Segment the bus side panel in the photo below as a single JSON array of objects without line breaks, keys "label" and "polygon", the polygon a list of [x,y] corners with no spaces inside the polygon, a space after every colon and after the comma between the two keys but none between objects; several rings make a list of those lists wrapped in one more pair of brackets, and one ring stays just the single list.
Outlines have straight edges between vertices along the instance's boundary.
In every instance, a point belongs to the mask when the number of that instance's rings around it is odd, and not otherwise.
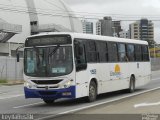
[{"label": "bus side panel", "polygon": [[[102,93],[110,92],[124,89],[128,89],[129,87],[131,74],[135,76],[136,83],[136,87],[142,86],[150,82],[150,74],[151,76],[150,67],[150,63],[148,62],[142,62],[138,63],[134,62],[127,62],[125,63],[110,63],[100,64],[99,69],[96,71],[100,71],[98,75],[97,75],[99,79],[98,81],[100,80],[98,89],[99,93],[98,91],[99,94]],[[144,71],[144,67],[145,65],[145,69]]]},{"label": "bus side panel", "polygon": [[88,95],[88,88],[89,90],[88,86],[88,83],[89,79],[88,81],[89,77],[88,78],[89,74],[87,70],[82,71],[76,72],[76,98],[78,98],[83,97]]},{"label": "bus side panel", "polygon": [[151,80],[151,67],[150,62],[141,62],[137,63],[136,67],[138,65],[139,68],[137,69],[136,78],[136,87],[138,87],[148,84]]},{"label": "bus side panel", "polygon": [[[100,82],[104,76],[106,78],[107,76],[105,75],[109,72],[105,71],[106,74],[102,74],[104,73],[101,71],[102,64],[96,63],[90,63],[87,65],[87,69],[83,71],[77,72],[76,75],[76,98],[84,97],[89,95],[89,86],[92,79],[95,79],[97,83],[98,87],[98,92],[99,94],[99,89],[103,90],[103,88],[101,86]],[[107,67],[106,68],[107,70]]]},{"label": "bus side panel", "polygon": [[[136,87],[142,86],[150,82],[150,74],[151,76],[150,67],[150,63],[148,62],[128,62],[126,63],[106,63],[88,64],[87,70],[81,71],[76,73],[76,98],[87,96],[88,96],[89,86],[89,85],[91,78],[96,78],[98,85],[98,94],[115,91],[129,88],[130,78],[132,74],[135,76],[136,83]],[[144,67],[145,65],[145,69],[144,71]]]},{"label": "bus side panel", "polygon": [[103,93],[115,91],[128,88],[129,84],[128,75],[129,74],[128,69],[128,64],[126,63],[106,63],[108,64],[103,64],[105,65],[101,66],[102,70],[102,74],[107,75],[105,76],[104,76],[101,88],[99,92],[99,93]]}]

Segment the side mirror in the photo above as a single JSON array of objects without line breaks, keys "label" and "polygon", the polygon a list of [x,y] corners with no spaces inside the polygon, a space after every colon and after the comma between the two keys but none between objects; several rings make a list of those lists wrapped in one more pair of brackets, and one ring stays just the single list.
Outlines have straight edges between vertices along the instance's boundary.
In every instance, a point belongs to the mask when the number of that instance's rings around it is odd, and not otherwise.
[{"label": "side mirror", "polygon": [[16,50],[16,52],[17,62],[20,62],[20,56],[18,50],[22,48],[24,48],[24,43],[23,45],[18,47]]},{"label": "side mirror", "polygon": [[17,60],[17,62],[20,62],[19,55],[19,53],[16,54]]}]

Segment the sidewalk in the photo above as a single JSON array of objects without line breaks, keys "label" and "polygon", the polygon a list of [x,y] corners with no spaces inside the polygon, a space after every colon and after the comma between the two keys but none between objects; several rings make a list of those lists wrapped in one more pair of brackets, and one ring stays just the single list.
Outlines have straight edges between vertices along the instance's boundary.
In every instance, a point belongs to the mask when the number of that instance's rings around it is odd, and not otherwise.
[{"label": "sidewalk", "polygon": [[153,78],[154,75],[155,78],[159,78],[160,76],[160,70],[156,71],[152,71],[151,73]]},{"label": "sidewalk", "polygon": [[11,80],[9,81],[5,82],[7,83],[0,83],[0,88],[2,86],[6,86],[19,85],[24,83],[24,80]]}]

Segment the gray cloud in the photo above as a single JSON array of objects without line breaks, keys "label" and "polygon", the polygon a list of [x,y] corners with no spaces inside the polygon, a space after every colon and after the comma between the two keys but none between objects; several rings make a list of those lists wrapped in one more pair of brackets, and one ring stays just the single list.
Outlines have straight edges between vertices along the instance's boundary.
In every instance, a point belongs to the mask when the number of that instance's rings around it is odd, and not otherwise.
[{"label": "gray cloud", "polygon": [[159,14],[160,16],[160,8],[159,3],[160,5],[160,0],[63,0],[66,2],[76,11],[89,12],[99,12],[109,14],[109,13],[112,14],[131,14],[131,15],[133,14],[138,15],[136,14],[147,15],[155,15]]},{"label": "gray cloud", "polygon": [[[117,3],[123,3],[133,1],[133,0],[65,0],[68,4],[75,5],[79,4],[77,5],[82,4],[104,4]],[[134,0],[134,3],[135,2],[142,1],[144,0]]]}]

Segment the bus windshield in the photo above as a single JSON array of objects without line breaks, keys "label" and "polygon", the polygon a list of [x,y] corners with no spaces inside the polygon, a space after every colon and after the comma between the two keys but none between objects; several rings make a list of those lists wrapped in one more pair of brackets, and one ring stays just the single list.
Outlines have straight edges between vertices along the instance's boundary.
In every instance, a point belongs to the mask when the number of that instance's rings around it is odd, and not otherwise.
[{"label": "bus windshield", "polygon": [[53,77],[65,75],[69,74],[72,72],[73,66],[72,47],[70,46],[54,46],[52,47],[45,47],[27,48],[25,50],[24,63],[24,71],[26,75],[34,77]]}]

